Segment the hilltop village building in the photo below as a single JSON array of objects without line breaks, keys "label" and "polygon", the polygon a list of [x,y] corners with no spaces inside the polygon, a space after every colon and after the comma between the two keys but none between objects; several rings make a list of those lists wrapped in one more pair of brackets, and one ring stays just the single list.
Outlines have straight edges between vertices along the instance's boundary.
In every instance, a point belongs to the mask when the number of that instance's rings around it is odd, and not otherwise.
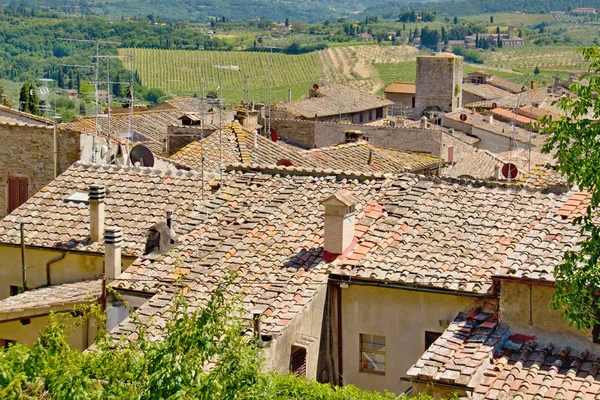
[{"label": "hilltop village building", "polygon": [[434,117],[438,114],[454,111],[462,107],[463,58],[450,53],[439,53],[432,56],[421,56],[417,58],[416,93],[414,116],[418,118],[424,115],[430,117]]}]

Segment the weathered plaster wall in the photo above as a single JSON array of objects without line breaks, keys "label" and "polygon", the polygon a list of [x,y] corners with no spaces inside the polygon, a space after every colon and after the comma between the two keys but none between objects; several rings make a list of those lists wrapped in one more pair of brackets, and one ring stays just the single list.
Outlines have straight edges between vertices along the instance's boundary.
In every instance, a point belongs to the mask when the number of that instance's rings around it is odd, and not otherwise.
[{"label": "weathered plaster wall", "polygon": [[[104,255],[95,255],[75,253],[68,253],[64,259],[51,264],[50,276],[52,285],[99,278],[103,274],[104,262]],[[20,247],[0,245],[0,300],[10,296],[10,285],[22,287],[22,268]],[[56,251],[42,250],[26,248],[27,283],[28,289],[46,286],[47,282],[46,275],[46,263],[60,256],[62,252]],[[134,258],[122,258],[123,271],[133,262]]]},{"label": "weathered plaster wall", "polygon": [[[11,340],[30,347],[34,344],[40,333],[50,321],[50,317],[47,315],[28,318],[30,323],[24,326],[18,319],[6,322],[0,322],[0,339]],[[92,344],[97,333],[97,328],[94,320],[86,320],[84,323],[74,328],[68,339],[71,346],[76,349],[82,351],[86,349]],[[61,312],[60,316],[65,324],[73,326],[78,319],[72,317],[68,314]]]},{"label": "weathered plaster wall", "polygon": [[203,137],[205,138],[214,132],[214,129],[202,128],[198,126],[169,126],[167,129],[167,155],[170,156],[178,151],[190,143],[199,140]]},{"label": "weathered plaster wall", "polygon": [[551,299],[555,289],[551,287],[530,285],[522,283],[515,283],[503,281],[501,283],[499,320],[508,325],[512,332],[536,336],[539,343],[549,342],[558,343],[563,347],[568,345],[575,349],[581,349],[594,347],[600,351],[600,345],[592,343],[592,334],[590,330],[578,330],[575,326],[569,327],[568,322],[561,317],[561,312],[550,308]]},{"label": "weathered plaster wall", "polygon": [[[425,352],[425,331],[442,333],[446,327],[439,320],[452,321],[460,311],[469,311],[476,305],[476,299],[471,297],[412,291],[400,289],[355,285],[350,284],[348,288],[342,290],[342,347],[344,383],[354,384],[361,388],[381,391],[386,390],[401,393],[410,386],[408,382],[400,382],[400,377],[405,377],[408,370],[420,357]],[[359,337],[360,333],[381,335],[386,337],[386,374],[380,375],[360,371],[360,341]]]},{"label": "weathered plaster wall", "polygon": [[[53,127],[20,126],[0,123],[0,219],[8,214],[8,176],[23,176],[29,179],[28,193],[30,197],[53,180]],[[79,159],[80,144],[79,139],[79,134],[71,131],[59,130],[58,135],[58,174],[62,173],[72,164]]]},{"label": "weathered plaster wall", "polygon": [[327,289],[327,285],[321,285],[312,300],[300,314],[295,316],[286,327],[281,335],[275,338],[265,350],[263,354],[265,361],[264,368],[268,371],[272,370],[284,374],[289,372],[289,368],[292,345],[299,343],[305,345],[307,349],[307,378],[317,379],[317,371],[319,356],[320,341],[324,314]]}]

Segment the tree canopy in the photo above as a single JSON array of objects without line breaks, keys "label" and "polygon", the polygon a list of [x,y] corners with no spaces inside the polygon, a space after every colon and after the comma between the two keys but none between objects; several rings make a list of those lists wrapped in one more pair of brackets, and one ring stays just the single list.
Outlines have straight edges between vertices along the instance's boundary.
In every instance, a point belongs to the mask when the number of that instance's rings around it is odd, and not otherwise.
[{"label": "tree canopy", "polygon": [[575,219],[573,223],[580,226],[584,239],[580,244],[580,249],[573,249],[565,253],[563,263],[556,268],[556,291],[553,298],[553,306],[557,309],[562,310],[566,318],[580,329],[591,329],[598,321],[598,293],[600,293],[600,227],[597,223],[598,209],[600,202],[600,143],[598,139],[600,132],[600,104],[596,95],[600,90],[600,50],[596,45],[582,50],[585,60],[590,63],[589,71],[580,77],[588,83],[578,82],[571,85],[570,90],[575,96],[563,96],[556,105],[567,114],[554,122],[547,118],[542,119],[543,132],[549,135],[544,151],[555,152],[560,171],[568,177],[569,184],[576,184],[580,190],[587,190],[590,195],[590,203],[584,215]]}]

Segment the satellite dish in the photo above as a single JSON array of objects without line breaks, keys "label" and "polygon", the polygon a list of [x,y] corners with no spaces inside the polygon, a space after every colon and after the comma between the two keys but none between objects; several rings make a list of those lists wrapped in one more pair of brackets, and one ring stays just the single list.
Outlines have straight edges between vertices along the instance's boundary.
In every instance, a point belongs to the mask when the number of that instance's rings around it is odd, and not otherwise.
[{"label": "satellite dish", "polygon": [[393,121],[390,121],[390,127],[395,127],[396,124],[395,121],[391,120]]},{"label": "satellite dish", "polygon": [[506,163],[502,168],[502,175],[507,179],[514,179],[516,178],[518,173],[518,169],[516,165],[512,163]]},{"label": "satellite dish", "polygon": [[465,121],[467,120],[467,115],[463,113],[464,114],[460,114],[460,120],[464,122]]},{"label": "satellite dish", "polygon": [[142,145],[136,145],[131,149],[130,154],[130,161],[135,165],[138,161],[141,166],[152,167],[154,166],[154,157],[151,151],[146,147]]},{"label": "satellite dish", "polygon": [[277,142],[278,140],[278,136],[277,132],[274,128],[270,128],[270,137],[273,142]]}]

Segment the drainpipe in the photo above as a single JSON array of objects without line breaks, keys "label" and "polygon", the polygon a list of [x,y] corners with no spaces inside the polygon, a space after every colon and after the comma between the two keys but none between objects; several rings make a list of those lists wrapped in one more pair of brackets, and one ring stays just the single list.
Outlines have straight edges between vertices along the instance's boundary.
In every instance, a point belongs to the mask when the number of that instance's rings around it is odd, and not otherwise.
[{"label": "drainpipe", "polygon": [[23,283],[22,281],[23,292],[27,291],[27,283],[26,266],[25,251],[24,230],[24,223],[20,223],[20,231],[21,249],[22,271],[22,277]]},{"label": "drainpipe", "polygon": [[51,275],[50,271],[51,269],[51,265],[57,262],[62,260],[66,257],[66,253],[60,253],[62,254],[50,260],[46,263],[46,272],[47,286],[51,286]]}]

